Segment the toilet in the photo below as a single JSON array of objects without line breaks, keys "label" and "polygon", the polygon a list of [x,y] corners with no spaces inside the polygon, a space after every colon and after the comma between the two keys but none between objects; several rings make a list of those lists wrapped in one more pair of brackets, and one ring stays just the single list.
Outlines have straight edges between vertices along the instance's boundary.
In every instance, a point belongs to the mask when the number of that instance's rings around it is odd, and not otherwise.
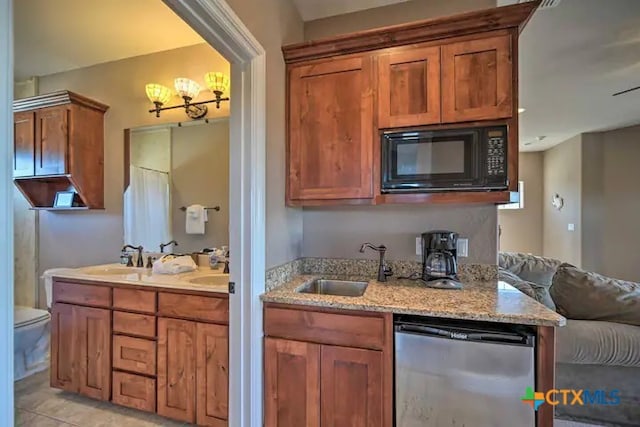
[{"label": "toilet", "polygon": [[48,311],[29,307],[19,306],[14,306],[14,379],[19,380],[48,368],[49,364],[50,320],[50,315]]}]

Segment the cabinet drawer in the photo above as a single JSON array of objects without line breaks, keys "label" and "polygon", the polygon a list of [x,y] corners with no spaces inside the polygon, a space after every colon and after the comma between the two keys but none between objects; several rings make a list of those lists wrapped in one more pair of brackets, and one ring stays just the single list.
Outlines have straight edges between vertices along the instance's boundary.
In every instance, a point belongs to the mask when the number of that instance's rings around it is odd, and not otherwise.
[{"label": "cabinet drawer", "polygon": [[124,336],[113,336],[113,358],[112,365],[114,369],[119,369],[149,375],[156,375],[156,342],[149,340]]},{"label": "cabinet drawer", "polygon": [[82,284],[65,282],[56,280],[53,285],[53,302],[59,302],[72,303],[80,305],[87,305],[101,307],[110,307],[111,303],[111,288],[107,286],[103,286]]},{"label": "cabinet drawer", "polygon": [[113,332],[139,336],[151,338],[155,338],[156,334],[156,329],[155,316],[150,315],[113,311]]},{"label": "cabinet drawer", "polygon": [[151,314],[155,314],[156,310],[156,293],[157,292],[133,289],[113,288],[113,307],[117,309],[136,311]]},{"label": "cabinet drawer", "polygon": [[158,314],[162,316],[183,318],[211,322],[228,324],[228,299],[224,298],[207,297],[201,296],[166,293],[160,292],[158,300]]},{"label": "cabinet drawer", "polygon": [[294,308],[266,307],[264,311],[264,330],[266,336],[283,338],[302,341],[351,347],[359,347],[380,350],[385,346],[385,321],[384,317],[356,315],[303,310]]},{"label": "cabinet drawer", "polygon": [[156,379],[120,372],[113,372],[112,402],[121,405],[149,412],[155,412],[156,408]]}]

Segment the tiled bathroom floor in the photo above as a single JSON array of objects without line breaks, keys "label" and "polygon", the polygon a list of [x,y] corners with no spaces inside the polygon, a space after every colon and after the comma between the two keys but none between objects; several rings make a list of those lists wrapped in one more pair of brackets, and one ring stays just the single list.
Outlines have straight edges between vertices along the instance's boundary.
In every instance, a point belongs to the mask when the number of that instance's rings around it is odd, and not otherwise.
[{"label": "tiled bathroom floor", "polygon": [[150,414],[114,405],[107,402],[101,402],[50,388],[48,370],[15,383],[15,425],[29,427],[67,427],[71,426],[90,427],[140,427],[163,426],[171,427],[189,425],[182,423],[176,422]]}]

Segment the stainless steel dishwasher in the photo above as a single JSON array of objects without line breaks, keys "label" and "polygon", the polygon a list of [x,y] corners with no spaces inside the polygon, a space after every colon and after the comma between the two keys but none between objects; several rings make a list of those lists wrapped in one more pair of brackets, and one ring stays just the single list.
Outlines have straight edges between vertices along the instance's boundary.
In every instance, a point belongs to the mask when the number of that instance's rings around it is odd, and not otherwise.
[{"label": "stainless steel dishwasher", "polygon": [[533,427],[535,423],[535,411],[528,405],[523,404],[520,399],[528,387],[535,388],[534,365],[535,336],[531,330],[519,326],[457,321],[446,322],[410,316],[399,316],[395,322],[395,399],[396,427]]}]

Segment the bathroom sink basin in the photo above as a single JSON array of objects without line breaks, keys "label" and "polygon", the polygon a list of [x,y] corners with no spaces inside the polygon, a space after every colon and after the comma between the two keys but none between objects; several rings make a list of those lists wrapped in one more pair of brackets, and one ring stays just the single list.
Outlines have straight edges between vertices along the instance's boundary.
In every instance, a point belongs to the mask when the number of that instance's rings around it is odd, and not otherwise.
[{"label": "bathroom sink basin", "polygon": [[195,278],[189,280],[189,282],[194,284],[211,285],[227,285],[229,281],[228,276],[224,275],[206,275],[208,276],[203,276]]},{"label": "bathroom sink basin", "polygon": [[366,282],[333,280],[318,279],[304,285],[296,291],[300,293],[308,293],[326,295],[358,297],[363,295],[368,285],[369,284]]},{"label": "bathroom sink basin", "polygon": [[128,267],[114,267],[112,268],[107,267],[103,268],[97,268],[88,270],[83,273],[90,275],[119,275],[142,274],[150,274],[150,270],[142,269],[144,268]]}]

